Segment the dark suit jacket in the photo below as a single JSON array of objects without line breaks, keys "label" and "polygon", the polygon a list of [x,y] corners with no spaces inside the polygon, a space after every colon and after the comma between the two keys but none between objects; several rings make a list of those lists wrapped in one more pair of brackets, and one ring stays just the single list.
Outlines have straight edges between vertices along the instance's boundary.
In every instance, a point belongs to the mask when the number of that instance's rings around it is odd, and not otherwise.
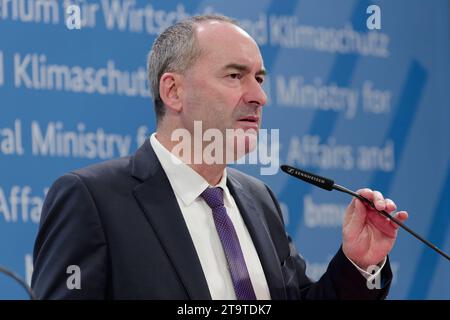
[{"label": "dark suit jacket", "polygon": [[[40,299],[212,299],[197,255],[171,186],[148,140],[133,156],[101,163],[64,175],[53,184],[46,198],[42,213],[40,227],[34,249],[34,271],[31,285]],[[328,270],[318,282],[314,283],[305,276],[305,263],[286,234],[279,205],[270,189],[260,181],[233,169],[228,168],[228,186],[242,215],[258,253],[268,284],[272,299],[373,299],[386,297],[392,274],[388,263],[383,270],[384,287],[380,290],[369,290],[366,286],[366,280],[348,260],[340,249],[330,263]],[[67,289],[67,279],[73,274],[66,269],[71,265],[79,266],[81,273],[81,289]]]}]

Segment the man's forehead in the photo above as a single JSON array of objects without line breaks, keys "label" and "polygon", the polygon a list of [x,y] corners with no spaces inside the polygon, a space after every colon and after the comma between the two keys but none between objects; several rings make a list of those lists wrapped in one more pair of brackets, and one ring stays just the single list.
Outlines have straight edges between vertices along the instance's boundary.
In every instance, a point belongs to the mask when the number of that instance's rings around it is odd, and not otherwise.
[{"label": "man's forehead", "polygon": [[243,29],[231,23],[218,21],[206,21],[198,24],[196,28],[198,44],[205,55],[212,55],[220,57],[225,57],[224,66],[234,64],[247,66],[251,68],[255,63],[260,65],[258,68],[264,69],[261,54],[258,46],[252,37]]},{"label": "man's forehead", "polygon": [[224,47],[230,47],[230,45],[239,44],[246,44],[255,47],[259,52],[259,48],[254,39],[244,30],[238,26],[228,22],[216,21],[207,21],[205,22],[197,23],[195,31],[196,33],[196,37],[201,47],[209,47],[213,46]]}]

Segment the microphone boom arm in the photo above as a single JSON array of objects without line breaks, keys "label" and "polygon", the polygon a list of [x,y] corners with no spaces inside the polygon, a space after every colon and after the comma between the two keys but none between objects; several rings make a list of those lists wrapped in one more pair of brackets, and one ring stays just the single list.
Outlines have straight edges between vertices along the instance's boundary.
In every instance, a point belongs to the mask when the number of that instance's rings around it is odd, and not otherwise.
[{"label": "microphone boom arm", "polygon": [[385,211],[376,209],[372,201],[357,193],[342,186],[335,184],[333,180],[310,173],[288,165],[282,165],[281,167],[282,171],[299,179],[319,187],[328,191],[337,190],[341,192],[346,193],[350,195],[359,199],[376,211],[392,221],[429,247],[431,248],[444,257],[448,260],[450,260],[450,256],[429,241],[425,239],[404,224],[393,216]]},{"label": "microphone boom arm", "polygon": [[337,184],[333,184],[333,189],[349,194],[359,199],[384,216],[392,221],[412,235],[443,256],[448,260],[450,260],[449,255],[444,252],[436,246],[415,232],[396,218],[385,211],[376,209],[372,201],[369,200],[363,196],[359,194]]}]

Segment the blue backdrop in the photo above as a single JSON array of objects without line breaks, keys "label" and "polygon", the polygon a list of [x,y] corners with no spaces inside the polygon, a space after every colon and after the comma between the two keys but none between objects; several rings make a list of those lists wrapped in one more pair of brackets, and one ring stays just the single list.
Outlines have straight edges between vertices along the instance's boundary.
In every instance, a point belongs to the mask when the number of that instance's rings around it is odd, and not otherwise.
[{"label": "blue backdrop", "polygon": [[[217,12],[238,18],[260,46],[269,74],[265,86],[270,99],[264,111],[263,129],[279,129],[279,143],[272,140],[271,149],[279,153],[279,163],[287,163],[333,178],[339,183],[355,190],[367,186],[381,191],[410,213],[408,225],[446,251],[450,252],[450,199],[445,193],[450,187],[450,100],[449,3],[445,0],[355,1],[351,0],[157,1],[126,0],[72,1],[12,1],[0,1],[0,263],[29,281],[32,273],[32,250],[45,194],[53,181],[63,173],[86,165],[132,153],[155,128],[153,109],[145,74],[146,56],[156,35],[169,25],[187,16],[199,13]],[[246,164],[237,167],[269,183],[281,202],[287,228],[308,264],[308,274],[317,280],[340,245],[343,210],[350,200],[348,196],[315,189],[278,171],[272,175],[261,175],[261,165]],[[450,263],[401,230],[391,258],[395,278],[389,299],[450,299]],[[27,298],[22,288],[0,273],[0,299]],[[66,25],[65,5],[76,4],[81,8],[82,28],[70,30]],[[378,5],[381,13],[380,30],[368,30],[367,21],[371,15],[365,11],[372,4]]]}]

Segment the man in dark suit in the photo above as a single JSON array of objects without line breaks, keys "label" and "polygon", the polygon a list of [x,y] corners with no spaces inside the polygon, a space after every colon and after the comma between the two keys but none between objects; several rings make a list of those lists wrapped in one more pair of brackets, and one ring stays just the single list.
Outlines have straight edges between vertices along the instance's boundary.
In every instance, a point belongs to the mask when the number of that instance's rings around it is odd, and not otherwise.
[{"label": "man in dark suit", "polygon": [[[64,175],[53,184],[44,204],[39,232],[35,244],[32,286],[38,297],[54,299],[377,299],[386,297],[392,276],[387,256],[396,239],[396,226],[357,200],[353,200],[346,211],[343,229],[343,242],[322,278],[314,284],[305,274],[305,262],[297,252],[285,230],[279,205],[270,189],[262,182],[226,166],[228,157],[234,159],[251,150],[254,145],[266,96],[261,86],[265,73],[261,55],[255,41],[231,19],[220,16],[204,16],[193,18],[166,29],[155,41],[149,59],[149,78],[152,88],[157,118],[157,130],[132,156],[95,165]],[[224,147],[216,161],[206,161],[204,152],[208,144],[202,140],[199,151],[192,142],[185,144],[180,153],[180,141],[172,139],[174,132],[183,133],[185,141],[194,142],[196,121],[201,121],[202,133],[212,130],[224,138],[218,143]],[[359,192],[374,202],[377,208],[392,212],[396,205],[376,191],[363,188]],[[241,148],[229,147],[225,132],[231,130],[244,133]],[[376,277],[382,278],[379,287],[370,286],[373,276],[365,271],[374,266],[379,269]],[[397,219],[406,220],[407,212],[398,212]]]}]

